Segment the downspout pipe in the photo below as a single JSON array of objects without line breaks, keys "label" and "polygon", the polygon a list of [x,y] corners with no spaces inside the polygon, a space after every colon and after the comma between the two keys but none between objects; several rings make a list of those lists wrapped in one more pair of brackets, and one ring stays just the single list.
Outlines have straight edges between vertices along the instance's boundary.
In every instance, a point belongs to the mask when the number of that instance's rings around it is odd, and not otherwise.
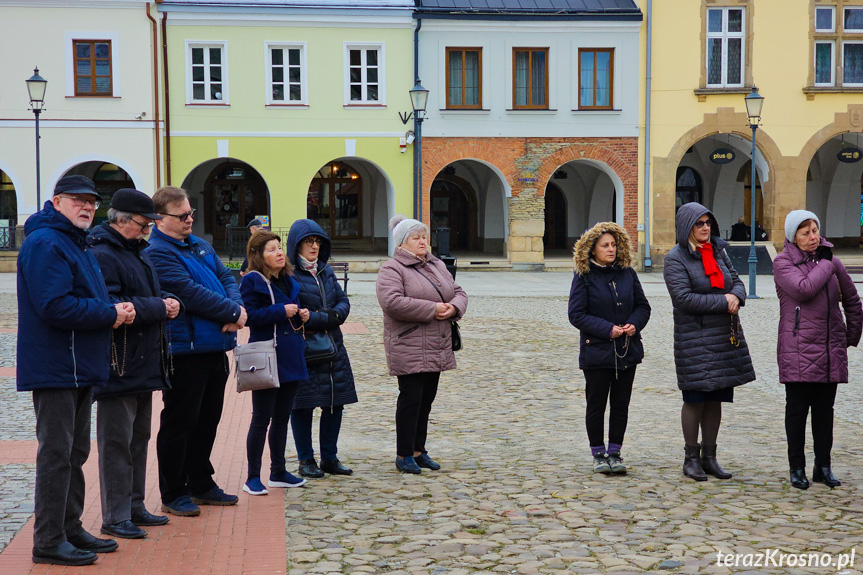
[{"label": "downspout pipe", "polygon": [[159,118],[159,104],[160,92],[159,88],[158,27],[158,23],[151,14],[150,9],[150,4],[146,3],[146,15],[151,22],[153,50],[152,58],[153,72],[154,98],[153,104],[154,124],[155,154],[156,179],[155,184],[156,189],[161,186],[161,150]]},{"label": "downspout pipe", "polygon": [[[414,156],[413,160],[414,166],[414,209],[415,219],[422,221],[422,186],[421,181],[422,177],[421,152],[421,147],[422,143],[421,138],[421,124],[418,120],[416,111],[414,115],[413,131],[416,136],[416,144],[414,147]],[[414,64],[415,86],[420,84],[419,67],[419,34],[422,24],[422,19],[419,15],[415,13],[415,17],[417,22],[414,33]],[[416,0],[417,8],[420,8],[420,0]]]},{"label": "downspout pipe", "polygon": [[172,182],[171,171],[171,156],[170,145],[171,141],[170,120],[170,110],[168,62],[167,27],[167,13],[163,11],[161,20],[162,36],[163,79],[164,87],[164,103],[165,147],[165,161],[166,185],[170,186]]},{"label": "downspout pipe", "polygon": [[646,45],[646,86],[645,109],[645,149],[644,172],[644,249],[643,268],[645,272],[650,272],[652,267],[651,252],[651,227],[650,200],[651,196],[650,189],[651,159],[651,107],[652,73],[652,0],[647,0]]}]

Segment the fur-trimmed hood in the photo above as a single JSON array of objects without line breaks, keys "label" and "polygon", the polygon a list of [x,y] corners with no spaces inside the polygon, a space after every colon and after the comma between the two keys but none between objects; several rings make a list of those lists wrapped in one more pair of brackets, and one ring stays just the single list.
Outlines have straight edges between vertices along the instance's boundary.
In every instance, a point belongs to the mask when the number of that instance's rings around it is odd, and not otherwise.
[{"label": "fur-trimmed hood", "polygon": [[617,247],[617,255],[614,265],[620,268],[628,268],[632,266],[631,255],[631,242],[628,234],[623,227],[613,222],[599,222],[584,233],[576,243],[573,252],[573,260],[576,273],[580,275],[586,275],[590,270],[590,262],[591,252],[602,234],[609,233],[614,236]]}]

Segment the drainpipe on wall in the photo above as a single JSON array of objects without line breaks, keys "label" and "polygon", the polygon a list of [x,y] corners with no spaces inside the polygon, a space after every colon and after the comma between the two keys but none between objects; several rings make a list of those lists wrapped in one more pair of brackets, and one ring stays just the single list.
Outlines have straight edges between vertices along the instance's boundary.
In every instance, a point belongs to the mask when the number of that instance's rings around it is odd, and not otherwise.
[{"label": "drainpipe on wall", "polygon": [[152,23],[152,32],[153,52],[152,56],[153,72],[154,96],[153,106],[154,120],[155,155],[156,173],[155,187],[158,188],[161,184],[161,149],[159,119],[159,99],[160,95],[159,90],[158,41],[158,22],[152,17],[149,2],[146,6],[146,14],[148,18]]},{"label": "drainpipe on wall", "polygon": [[171,185],[172,181],[171,175],[170,128],[169,93],[168,58],[167,36],[166,29],[167,13],[163,13],[161,22],[162,32],[163,81],[164,85],[165,150],[165,159],[166,185]]},{"label": "drainpipe on wall", "polygon": [[651,134],[651,105],[652,69],[652,0],[647,1],[646,73],[645,124],[644,201],[644,252],[643,267],[646,272],[651,271],[652,265],[650,250],[650,224],[651,220],[650,209],[650,182],[651,160],[650,150]]},{"label": "drainpipe on wall", "polygon": [[[421,158],[417,153],[417,148],[421,146],[421,128],[417,118],[417,112],[414,112],[413,132],[418,136],[414,148],[414,174],[416,175],[414,181],[414,218],[423,222],[422,213],[422,190],[421,181],[422,171]],[[416,16],[417,24],[414,35],[414,69],[415,81],[414,85],[420,85],[420,80],[418,63],[419,53],[419,32],[422,25],[422,17]],[[416,0],[417,9],[419,8],[420,0]]]}]

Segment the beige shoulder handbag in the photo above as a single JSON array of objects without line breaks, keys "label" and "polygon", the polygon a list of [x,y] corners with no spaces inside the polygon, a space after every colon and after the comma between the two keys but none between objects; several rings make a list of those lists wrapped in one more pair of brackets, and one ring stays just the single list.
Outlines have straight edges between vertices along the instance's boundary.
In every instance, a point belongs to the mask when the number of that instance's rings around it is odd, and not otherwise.
[{"label": "beige shoulder handbag", "polygon": [[[234,357],[237,376],[237,392],[275,388],[279,388],[278,371],[276,348],[276,324],[274,324],[273,339],[255,342],[237,346],[234,350]],[[276,304],[270,281],[259,272],[252,271],[248,273],[256,273],[264,279],[270,293],[272,303]]]}]

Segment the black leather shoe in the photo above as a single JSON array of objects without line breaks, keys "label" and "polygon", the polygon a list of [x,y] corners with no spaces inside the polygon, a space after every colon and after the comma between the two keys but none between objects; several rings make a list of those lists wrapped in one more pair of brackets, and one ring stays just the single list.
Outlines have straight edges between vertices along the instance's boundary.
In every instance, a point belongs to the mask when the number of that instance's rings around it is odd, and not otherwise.
[{"label": "black leather shoe", "polygon": [[68,541],[65,541],[56,547],[42,548],[34,547],[32,551],[32,560],[34,563],[62,565],[67,566],[80,566],[92,564],[98,559],[95,553],[81,550]]},{"label": "black leather shoe", "polygon": [[395,464],[398,470],[404,473],[417,474],[421,474],[422,472],[421,468],[417,464],[413,456],[407,456],[402,458],[396,457]]},{"label": "black leather shoe", "polygon": [[812,481],[818,483],[822,483],[832,488],[834,487],[841,486],[841,482],[833,476],[830,466],[818,466],[816,465],[813,470],[813,474]]},{"label": "black leather shoe", "polygon": [[336,475],[352,475],[352,469],[343,466],[337,458],[333,460],[321,460],[320,469],[325,472]]},{"label": "black leather shoe", "polygon": [[81,533],[73,537],[68,537],[68,541],[77,548],[84,551],[90,551],[94,553],[106,553],[115,551],[118,547],[117,541],[110,539],[101,539],[94,536],[86,531],[82,531]]},{"label": "black leather shoe", "polygon": [[701,465],[700,458],[701,446],[699,443],[694,445],[685,445],[685,457],[683,467],[683,471],[684,475],[697,481],[706,481],[707,477]]},{"label": "black leather shoe", "polygon": [[805,468],[790,468],[790,478],[792,486],[798,489],[805,490],[809,488],[810,484],[805,474]]},{"label": "black leather shoe", "polygon": [[138,526],[159,526],[167,524],[170,520],[170,518],[166,516],[153,515],[145,509],[143,511],[136,513],[132,513],[131,518],[132,523]]},{"label": "black leather shoe", "polygon": [[440,470],[441,466],[436,462],[429,457],[427,453],[423,453],[418,456],[414,456],[414,459],[417,465],[422,468],[427,468],[431,470]]},{"label": "black leather shoe", "polygon": [[304,477],[311,478],[322,478],[326,474],[318,466],[316,461],[313,459],[299,460],[299,474]]},{"label": "black leather shoe", "polygon": [[129,539],[137,539],[144,538],[148,535],[145,530],[138,527],[130,520],[126,520],[121,522],[110,524],[103,523],[101,527],[101,533],[104,534],[120,538]]}]

